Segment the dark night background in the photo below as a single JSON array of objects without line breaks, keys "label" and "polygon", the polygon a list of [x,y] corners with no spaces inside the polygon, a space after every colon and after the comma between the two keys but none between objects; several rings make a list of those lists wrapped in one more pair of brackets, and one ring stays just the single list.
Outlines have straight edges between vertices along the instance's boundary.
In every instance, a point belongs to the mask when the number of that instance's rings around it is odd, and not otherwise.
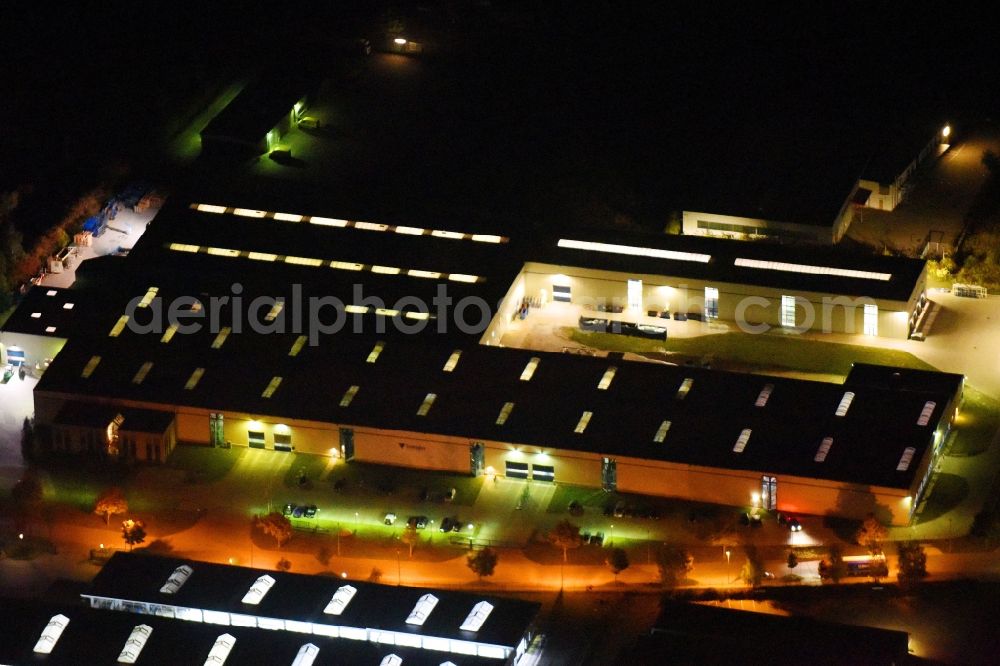
[{"label": "dark night background", "polygon": [[[771,164],[793,169],[795,148],[821,151],[845,131],[877,136],[887,127],[946,119],[960,125],[990,118],[995,104],[996,35],[984,15],[966,14],[951,4],[841,3],[820,9],[813,3],[755,3],[739,8],[696,9],[676,3],[442,2],[417,3],[331,3],[254,5],[112,3],[3,8],[0,192],[21,191],[15,223],[27,236],[44,231],[79,192],[101,179],[143,176],[177,185],[184,177],[160,152],[169,137],[187,122],[226,81],[266,68],[304,68],[332,80],[350,69],[346,45],[357,36],[379,37],[393,19],[434,48],[420,58],[435,76],[412,127],[393,129],[401,136],[421,134],[420,122],[439,117],[462,133],[461,154],[423,145],[420,181],[409,191],[399,178],[401,197],[424,191],[438,209],[489,209],[488,215],[574,223],[621,223],[661,230],[667,217],[713,177],[739,178],[760,168],[754,155],[767,154]],[[378,164],[364,178],[379,179]],[[396,169],[387,157],[382,174]]]}]

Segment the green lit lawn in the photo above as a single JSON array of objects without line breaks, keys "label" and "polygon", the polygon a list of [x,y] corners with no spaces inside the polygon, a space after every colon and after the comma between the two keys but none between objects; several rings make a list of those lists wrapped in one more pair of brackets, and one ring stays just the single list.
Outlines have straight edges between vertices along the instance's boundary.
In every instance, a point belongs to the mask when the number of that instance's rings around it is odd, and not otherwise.
[{"label": "green lit lawn", "polygon": [[567,327],[566,332],[573,341],[600,350],[638,353],[669,352],[695,358],[710,356],[719,361],[735,363],[752,370],[787,370],[815,373],[846,375],[852,363],[859,362],[931,370],[936,369],[907,352],[806,339],[789,336],[730,333],[714,334],[691,338],[680,338],[656,341],[614,334],[586,332]]},{"label": "green lit lawn", "polygon": [[1000,427],[1000,403],[981,392],[972,388],[966,387],[959,417],[955,421],[955,436],[947,450],[947,455],[962,456],[976,455],[987,450]]},{"label": "green lit lawn", "polygon": [[211,483],[222,479],[229,473],[239,455],[239,451],[235,449],[225,449],[194,445],[178,445],[170,455],[165,463],[167,467],[183,470],[187,473],[186,480],[191,483]]}]

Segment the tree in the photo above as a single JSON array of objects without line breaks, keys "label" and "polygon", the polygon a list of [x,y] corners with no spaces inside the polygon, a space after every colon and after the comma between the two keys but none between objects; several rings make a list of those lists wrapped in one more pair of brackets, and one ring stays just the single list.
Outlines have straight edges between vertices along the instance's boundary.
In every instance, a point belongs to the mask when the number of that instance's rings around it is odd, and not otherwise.
[{"label": "tree", "polygon": [[743,582],[749,586],[755,588],[760,586],[764,578],[765,571],[764,564],[759,552],[756,547],[752,545],[747,545],[745,549],[746,558],[740,573],[740,577]]},{"label": "tree", "polygon": [[549,533],[548,538],[549,542],[556,547],[562,549],[563,555],[563,562],[567,562],[567,553],[569,549],[579,547],[582,542],[579,527],[567,520],[560,521]]},{"label": "tree", "polygon": [[94,513],[98,515],[104,515],[106,520],[106,524],[109,524],[110,516],[116,514],[123,514],[128,512],[129,507],[121,488],[117,487],[111,487],[106,490],[97,497],[95,504]]},{"label": "tree", "polygon": [[869,513],[859,529],[855,538],[857,543],[865,547],[871,555],[876,555],[882,552],[882,545],[888,534],[887,529],[878,520],[873,513]]},{"label": "tree", "polygon": [[145,528],[145,522],[139,519],[129,519],[122,522],[122,537],[131,552],[133,546],[144,542],[147,534]]},{"label": "tree", "polygon": [[409,557],[412,558],[413,549],[416,544],[419,543],[419,535],[417,531],[416,526],[412,524],[408,524],[401,535],[401,541],[409,547]]},{"label": "tree", "polygon": [[922,578],[927,576],[926,563],[926,554],[921,544],[915,540],[897,543],[898,558],[898,577],[901,582],[915,582]]},{"label": "tree", "polygon": [[37,510],[43,498],[43,487],[37,474],[29,468],[11,490],[11,497],[14,508],[21,525],[26,525]]},{"label": "tree", "polygon": [[828,550],[828,557],[820,562],[819,569],[821,577],[828,577],[832,579],[834,583],[839,583],[847,574],[847,567],[843,559],[843,555],[842,548],[837,544],[832,544]]},{"label": "tree", "polygon": [[[27,463],[33,462],[35,453],[35,435],[33,422],[30,418],[25,417],[23,422],[21,440],[21,449],[23,461]],[[3,304],[0,302],[0,313],[4,310]],[[3,289],[2,280],[0,277],[0,289]]]},{"label": "tree", "polygon": [[372,567],[368,578],[368,582],[379,583],[383,577],[383,573],[381,569],[377,567]]},{"label": "tree", "polygon": [[286,572],[290,570],[292,566],[291,562],[285,557],[281,557],[276,564],[276,569],[283,572]]},{"label": "tree", "polygon": [[254,523],[256,527],[266,534],[275,538],[279,548],[292,537],[292,526],[290,520],[285,516],[277,512],[272,512],[264,516],[258,516],[254,518]]},{"label": "tree", "polygon": [[790,551],[787,558],[787,565],[789,569],[793,569],[797,566],[798,562],[798,556],[794,551]]},{"label": "tree", "polygon": [[467,558],[467,565],[478,577],[481,582],[484,576],[492,576],[497,565],[498,561],[498,554],[490,546],[469,554]]},{"label": "tree", "polygon": [[606,558],[606,563],[612,571],[615,577],[616,583],[618,574],[630,567],[630,562],[627,554],[624,548],[616,547],[611,549]]},{"label": "tree", "polygon": [[657,552],[657,564],[663,584],[668,587],[674,587],[682,583],[693,570],[693,556],[685,549],[678,545],[667,544]]}]

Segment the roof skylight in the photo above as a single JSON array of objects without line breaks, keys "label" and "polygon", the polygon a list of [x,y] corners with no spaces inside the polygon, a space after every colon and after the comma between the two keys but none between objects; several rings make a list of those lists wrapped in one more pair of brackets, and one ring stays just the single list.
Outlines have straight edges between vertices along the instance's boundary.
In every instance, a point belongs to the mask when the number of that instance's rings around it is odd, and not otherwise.
[{"label": "roof skylight", "polygon": [[185,390],[193,390],[198,384],[205,372],[205,368],[201,367],[197,367],[192,373],[189,378],[184,387]]},{"label": "roof skylight", "polygon": [[158,287],[151,286],[144,295],[142,299],[138,302],[138,307],[145,308],[149,306],[152,302],[156,296],[158,292]]},{"label": "roof skylight", "polygon": [[339,404],[340,407],[348,407],[352,402],[360,387],[357,385],[351,385],[344,393],[341,400]]},{"label": "roof skylight", "polygon": [[222,327],[219,331],[212,343],[210,348],[217,349],[222,347],[229,335],[232,331],[231,327]]},{"label": "roof skylight", "polygon": [[774,384],[768,383],[762,389],[757,398],[755,402],[755,407],[763,408],[767,403],[772,392],[774,388]]},{"label": "roof skylight", "polygon": [[33,649],[34,653],[45,654],[50,654],[70,621],[68,617],[62,614],[57,614],[50,619],[40,636]]},{"label": "roof skylight", "polygon": [[308,337],[304,335],[298,337],[293,343],[291,347],[288,355],[293,357],[298,355],[303,347],[307,343]]},{"label": "roof skylight", "polygon": [[886,273],[803,264],[759,260],[743,258],[738,258],[733,261],[735,266],[742,267],[796,273],[823,275],[883,281],[888,281],[892,278],[892,274]]},{"label": "roof skylight", "polygon": [[366,363],[375,363],[379,357],[385,347],[385,343],[379,340],[374,346],[372,350],[366,359]]},{"label": "roof skylight", "polygon": [[584,433],[593,415],[593,411],[584,411],[581,416],[575,428],[574,429],[574,433],[580,434]]},{"label": "roof skylight", "polygon": [[357,589],[350,585],[345,585],[338,588],[324,609],[324,614],[341,615],[357,593]]},{"label": "roof skylight", "polygon": [[833,444],[833,437],[824,437],[814,457],[814,461],[820,463],[824,462]]},{"label": "roof skylight", "polygon": [[668,432],[672,424],[670,420],[665,420],[661,422],[661,423],[654,436],[653,441],[656,443],[663,443]]},{"label": "roof skylight", "polygon": [[461,350],[456,350],[451,353],[443,368],[443,372],[453,372],[458,363],[462,353]]},{"label": "roof skylight", "polygon": [[109,337],[118,337],[126,326],[129,320],[129,315],[122,315],[117,321],[109,333]]},{"label": "roof skylight", "polygon": [[540,357],[531,357],[520,376],[520,381],[530,381],[532,378],[540,361]]},{"label": "roof skylight", "polygon": [[292,666],[312,666],[320,651],[320,648],[314,644],[310,643],[306,643],[301,647],[292,663]]},{"label": "roof skylight", "polygon": [[933,401],[927,401],[924,406],[918,418],[917,423],[918,426],[927,426],[937,404]]},{"label": "roof skylight", "polygon": [[617,370],[616,366],[610,366],[603,375],[597,386],[598,390],[607,390],[610,386]]},{"label": "roof skylight", "polygon": [[744,450],[750,438],[751,434],[751,429],[743,429],[736,442],[733,448],[733,452],[738,453],[742,453]]},{"label": "roof skylight", "polygon": [[685,399],[691,388],[693,384],[693,378],[685,378],[678,389],[676,396],[677,399],[681,400]]},{"label": "roof skylight", "polygon": [[258,605],[274,585],[277,581],[272,577],[266,574],[257,578],[254,583],[242,599],[243,604]]},{"label": "roof skylight", "polygon": [[439,601],[437,597],[432,594],[428,593],[421,596],[406,620],[407,624],[422,626]]},{"label": "roof skylight", "polygon": [[460,627],[461,630],[477,632],[480,629],[495,607],[487,601],[479,601],[473,608]]},{"label": "roof skylight", "polygon": [[81,378],[89,378],[92,374],[101,360],[101,356],[96,355],[91,357],[83,369],[81,373]]},{"label": "roof skylight", "polygon": [[852,392],[845,392],[835,411],[835,415],[841,417],[846,416],[856,394]]},{"label": "roof skylight", "polygon": [[505,402],[500,411],[496,420],[496,425],[503,425],[508,419],[515,404],[514,402]]},{"label": "roof skylight", "polygon": [[132,383],[137,384],[141,384],[153,366],[153,362],[145,362],[140,367],[132,379]]},{"label": "roof skylight", "polygon": [[153,630],[149,625],[141,624],[135,626],[131,633],[118,657],[118,663],[135,664],[140,654]]},{"label": "roof skylight", "polygon": [[204,666],[220,666],[224,664],[236,642],[236,638],[228,633],[224,633],[217,638],[211,649],[205,662]]},{"label": "roof skylight", "polygon": [[280,385],[282,381],[282,376],[273,376],[269,383],[260,396],[263,398],[268,398],[272,397],[275,392]]},{"label": "roof skylight", "polygon": [[711,255],[704,254],[644,247],[565,239],[560,239],[557,247],[572,249],[584,250],[615,254],[646,257],[679,261],[686,261],[702,263],[708,263],[711,259]]},{"label": "roof skylight", "polygon": [[907,471],[916,452],[915,447],[906,447],[903,452],[897,466],[896,471]]},{"label": "roof skylight", "polygon": [[188,565],[180,565],[174,571],[160,589],[160,592],[166,594],[174,594],[183,586],[193,573],[193,569]]},{"label": "roof skylight", "polygon": [[417,411],[417,416],[426,416],[435,402],[437,395],[434,393],[428,393],[420,406]]}]

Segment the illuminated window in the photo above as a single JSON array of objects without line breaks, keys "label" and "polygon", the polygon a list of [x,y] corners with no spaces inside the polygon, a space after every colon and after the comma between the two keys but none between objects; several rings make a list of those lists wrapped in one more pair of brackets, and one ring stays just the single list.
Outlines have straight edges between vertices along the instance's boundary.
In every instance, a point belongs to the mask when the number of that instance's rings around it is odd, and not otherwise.
[{"label": "illuminated window", "polygon": [[474,283],[480,280],[479,276],[474,275],[464,274],[454,274],[449,274],[448,279],[451,281],[467,283]]},{"label": "illuminated window", "polygon": [[357,593],[357,589],[350,585],[345,585],[338,588],[324,609],[324,614],[341,615]]},{"label": "illuminated window", "polygon": [[874,304],[865,304],[863,312],[863,330],[865,335],[874,336],[878,336],[878,306]]},{"label": "illuminated window", "polygon": [[90,358],[88,362],[85,366],[81,374],[81,378],[89,378],[92,374],[101,360],[101,356],[94,355]]},{"label": "illuminated window", "polygon": [[750,438],[751,434],[751,429],[743,429],[736,442],[733,448],[733,452],[738,453],[742,453],[744,450]]},{"label": "illuminated window", "polygon": [[359,390],[359,385],[352,385],[344,393],[340,402],[340,407],[348,407],[351,403]]},{"label": "illuminated window", "polygon": [[206,666],[217,664],[224,664],[236,642],[236,638],[226,632],[217,638],[212,647],[205,662]]},{"label": "illuminated window", "polygon": [[418,409],[417,414],[419,416],[423,416],[427,415],[435,401],[437,397],[435,393],[428,393],[425,397],[424,401]]},{"label": "illuminated window", "polygon": [[405,226],[395,226],[395,232],[400,234],[413,235],[423,235],[426,231],[425,229],[421,228]]},{"label": "illuminated window", "polygon": [[368,356],[366,360],[367,363],[375,363],[384,348],[385,343],[379,340],[374,346],[372,350]]},{"label": "illuminated window", "polygon": [[232,258],[239,257],[240,251],[238,250],[226,248],[208,247],[206,251],[209,255],[229,257]]},{"label": "illuminated window", "polygon": [[796,299],[794,296],[786,295],[781,295],[781,311],[780,309],[781,325],[784,327],[795,327],[796,323]]},{"label": "illuminated window", "polygon": [[841,417],[846,416],[847,413],[855,396],[854,392],[845,392],[840,402],[835,411],[835,415]]},{"label": "illuminated window", "polygon": [[918,418],[917,423],[918,426],[927,426],[936,406],[936,402],[928,401],[925,404]]},{"label": "illuminated window", "polygon": [[283,309],[284,303],[282,299],[277,299],[273,304],[269,311],[265,316],[265,320],[270,322],[276,319]]},{"label": "illuminated window", "polygon": [[457,365],[461,355],[461,350],[454,350],[444,365],[443,370],[445,372],[452,372]]},{"label": "illuminated window", "polygon": [[399,268],[379,265],[374,265],[370,268],[373,273],[384,274],[389,274],[393,275],[398,274],[401,272]]},{"label": "illuminated window", "polygon": [[132,383],[137,384],[141,384],[153,366],[153,362],[145,362],[138,370],[132,379]]},{"label": "illuminated window", "polygon": [[892,279],[892,274],[885,273],[801,264],[758,260],[742,258],[737,258],[734,262],[735,266],[751,268],[787,272],[835,276],[884,281]]},{"label": "illuminated window", "polygon": [[593,415],[591,411],[584,411],[581,416],[574,430],[575,433],[580,434],[584,433]]},{"label": "illuminated window", "polygon": [[128,315],[122,315],[118,320],[109,333],[109,337],[118,337],[124,329],[128,323],[129,319]]},{"label": "illuminated window", "polygon": [[219,205],[201,204],[197,204],[196,209],[201,212],[205,212],[209,213],[218,214],[224,213],[228,209],[224,206]]},{"label": "illuminated window", "polygon": [[346,227],[348,223],[347,220],[324,217],[313,216],[309,220],[310,223],[322,226],[341,227]]},{"label": "illuminated window", "polygon": [[33,649],[34,653],[45,654],[50,654],[70,621],[68,617],[62,614],[57,614],[50,619],[40,636]]},{"label": "illuminated window", "polygon": [[292,666],[312,666],[320,651],[319,647],[311,643],[306,643],[301,647],[292,663]]},{"label": "illuminated window", "polygon": [[307,341],[309,337],[303,335],[298,337],[294,342],[289,352],[289,356],[297,356]]},{"label": "illuminated window", "polygon": [[617,369],[615,366],[611,366],[606,370],[599,383],[597,387],[600,390],[606,390],[609,388],[616,373]]},{"label": "illuminated window", "polygon": [[323,265],[323,260],[315,258],[311,258],[294,256],[285,256],[284,262],[289,264],[318,267]]},{"label": "illuminated window", "polygon": [[178,328],[178,324],[170,324],[166,330],[161,338],[160,343],[169,343],[177,332]]},{"label": "illuminated window", "polygon": [[767,383],[762,389],[757,398],[755,402],[755,406],[760,408],[765,407],[767,403],[772,392],[774,388],[773,384]]},{"label": "illuminated window", "polygon": [[540,361],[540,357],[532,357],[526,365],[520,377],[520,381],[530,381],[532,378]]},{"label": "illuminated window", "polygon": [[149,306],[152,302],[156,296],[158,292],[158,287],[149,287],[147,291],[142,298],[138,304],[138,307],[145,308]]},{"label": "illuminated window", "polygon": [[252,251],[248,253],[248,258],[252,260],[265,261],[273,262],[277,260],[278,255],[272,253],[254,252]]},{"label": "illuminated window", "polygon": [[384,231],[388,230],[389,226],[385,224],[365,222],[355,222],[354,227],[359,230],[378,231]]},{"label": "illuminated window", "polygon": [[218,349],[222,347],[232,330],[231,327],[223,327],[216,336],[211,346],[214,349]]},{"label": "illuminated window", "polygon": [[200,251],[200,246],[189,244],[171,243],[167,246],[170,250],[183,252],[196,253]]},{"label": "illuminated window", "polygon": [[508,419],[513,408],[514,408],[515,402],[505,402],[503,406],[500,411],[496,420],[496,425],[503,425]]},{"label": "illuminated window", "polygon": [[421,596],[411,612],[407,618],[406,623],[413,625],[422,626],[430,614],[438,603],[438,598],[432,594],[428,593]]},{"label": "illuminated window", "polygon": [[435,279],[440,278],[442,274],[440,272],[428,271],[424,270],[411,269],[406,273],[412,277]]},{"label": "illuminated window", "polygon": [[363,270],[363,264],[349,262],[335,261],[331,261],[330,266],[332,268],[340,270],[359,271]]},{"label": "illuminated window", "polygon": [[565,239],[559,239],[558,247],[634,256],[639,256],[672,260],[681,261],[688,261],[702,263],[708,263],[712,255],[667,250],[652,248],[594,242]]},{"label": "illuminated window", "polygon": [[814,457],[814,461],[820,463],[824,462],[833,444],[833,437],[824,437]]},{"label": "illuminated window", "polygon": [[663,420],[660,425],[654,436],[654,443],[663,443],[668,432],[672,424],[670,420]]},{"label": "illuminated window", "polygon": [[264,218],[268,212],[259,210],[242,208],[237,208],[233,210],[233,214],[239,216],[251,217],[256,218]]},{"label": "illuminated window", "polygon": [[495,607],[487,601],[479,601],[473,608],[460,627],[461,630],[477,632],[480,629]]},{"label": "illuminated window", "polygon": [[685,378],[682,382],[677,392],[676,397],[677,399],[681,400],[685,399],[691,388],[693,384],[693,378]]},{"label": "illuminated window", "polygon": [[896,471],[907,471],[916,452],[915,447],[906,447],[897,466]]},{"label": "illuminated window", "polygon": [[180,565],[174,571],[167,580],[165,584],[160,588],[160,592],[166,594],[175,594],[186,582],[193,573],[193,569],[187,565]]},{"label": "illuminated window", "polygon": [[190,376],[184,387],[186,391],[187,390],[193,390],[198,384],[205,372],[205,368],[198,367],[194,370]]},{"label": "illuminated window", "polygon": [[302,222],[303,216],[298,214],[278,213],[274,213],[274,219],[276,220],[290,222]]},{"label": "illuminated window", "polygon": [[141,624],[134,627],[121,652],[118,657],[118,663],[135,664],[141,652],[153,630],[149,625]]},{"label": "illuminated window", "polygon": [[269,383],[263,392],[262,391],[261,397],[266,398],[272,397],[282,381],[282,377],[278,376],[273,376]]}]

